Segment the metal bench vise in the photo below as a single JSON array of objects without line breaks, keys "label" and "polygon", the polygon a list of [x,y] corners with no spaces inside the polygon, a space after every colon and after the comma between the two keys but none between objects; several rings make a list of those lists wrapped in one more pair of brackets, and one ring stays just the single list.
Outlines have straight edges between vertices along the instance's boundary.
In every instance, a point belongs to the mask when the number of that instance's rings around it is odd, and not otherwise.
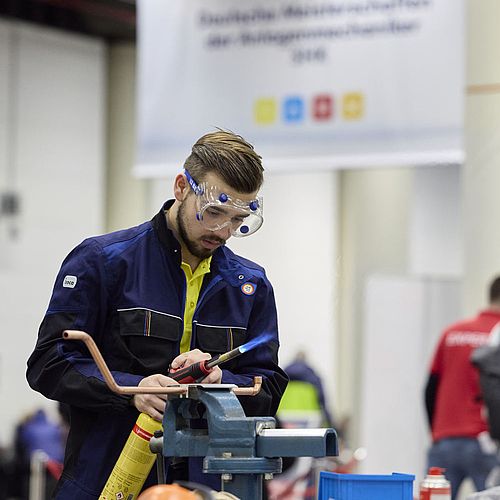
[{"label": "metal bench vise", "polygon": [[[321,457],[338,455],[337,435],[334,429],[275,429],[275,419],[271,417],[247,417],[234,391],[236,385],[189,385],[186,394],[169,394],[169,400],[163,421],[163,436],[151,438],[150,447],[153,452],[166,457],[205,457],[203,461],[203,472],[220,474],[222,481],[221,490],[229,492],[243,500],[261,500],[263,479],[272,477],[272,474],[282,472],[282,457],[297,457],[304,456]],[[191,428],[191,420],[206,419],[207,429]]]},{"label": "metal bench vise", "polygon": [[[83,331],[64,330],[63,339],[84,341],[110,390],[118,394],[128,395],[139,394],[167,394],[169,402],[163,418],[163,436],[151,438],[150,450],[159,455],[158,464],[163,465],[163,457],[204,457],[203,471],[207,473],[220,474],[222,479],[222,489],[244,500],[262,500],[262,476],[282,472],[282,457],[299,457],[304,456],[321,457],[338,455],[337,435],[334,429],[275,429],[275,420],[271,417],[246,417],[237,396],[253,396],[259,391],[262,383],[261,377],[254,377],[254,387],[240,387],[230,384],[203,384],[149,387],[121,386],[117,384],[92,337]],[[207,429],[199,429],[191,425],[191,420],[206,419]],[[163,472],[158,478],[165,477]]]}]

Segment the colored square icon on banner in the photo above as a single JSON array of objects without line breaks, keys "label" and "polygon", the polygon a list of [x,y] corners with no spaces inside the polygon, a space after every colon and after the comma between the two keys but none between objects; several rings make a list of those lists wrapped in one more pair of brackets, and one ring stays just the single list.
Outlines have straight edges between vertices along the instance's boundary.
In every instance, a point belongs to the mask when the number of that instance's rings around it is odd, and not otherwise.
[{"label": "colored square icon on banner", "polygon": [[304,100],[300,97],[296,96],[292,96],[284,99],[283,104],[283,121],[290,123],[295,123],[303,121],[304,117]]},{"label": "colored square icon on banner", "polygon": [[323,121],[330,120],[333,116],[334,105],[333,96],[326,94],[319,94],[314,96],[312,100],[312,115],[314,120],[319,121]]},{"label": "colored square icon on banner", "polygon": [[254,119],[257,124],[267,125],[275,122],[277,118],[277,101],[273,98],[260,98],[255,101],[254,106]]},{"label": "colored square icon on banner", "polygon": [[342,102],[342,115],[345,120],[358,120],[362,118],[364,114],[364,94],[357,92],[353,92],[344,94]]}]

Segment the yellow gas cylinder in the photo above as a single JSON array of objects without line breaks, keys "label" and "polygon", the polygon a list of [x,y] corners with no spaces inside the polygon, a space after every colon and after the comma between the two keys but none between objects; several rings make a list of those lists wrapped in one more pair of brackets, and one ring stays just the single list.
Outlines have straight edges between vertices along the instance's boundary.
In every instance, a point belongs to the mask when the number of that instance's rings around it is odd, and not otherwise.
[{"label": "yellow gas cylinder", "polygon": [[120,498],[132,500],[137,498],[146,479],[150,472],[157,455],[151,452],[149,446],[149,442],[155,431],[162,430],[162,423],[155,420],[145,413],[141,413],[138,418],[116,463],[100,495],[99,500],[115,500]]}]

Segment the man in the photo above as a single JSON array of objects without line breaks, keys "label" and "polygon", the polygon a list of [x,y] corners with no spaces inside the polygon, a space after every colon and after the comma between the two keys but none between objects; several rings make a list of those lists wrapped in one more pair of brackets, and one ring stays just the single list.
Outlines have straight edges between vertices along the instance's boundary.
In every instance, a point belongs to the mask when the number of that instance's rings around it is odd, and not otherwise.
[{"label": "man", "polygon": [[486,477],[496,464],[495,448],[489,438],[480,391],[478,372],[470,360],[472,350],[487,342],[491,331],[500,320],[500,276],[492,281],[489,290],[489,307],[473,318],[458,322],[448,327],[442,334],[432,361],[430,373],[425,392],[427,414],[432,433],[433,442],[428,454],[428,467],[437,466],[445,468],[445,474],[451,484],[452,499],[456,498],[460,486],[465,478],[470,477],[478,491],[484,490]]},{"label": "man", "polygon": [[[86,240],[72,251],[62,264],[45,317],[40,327],[36,348],[28,361],[27,377],[31,387],[48,397],[70,404],[71,426],[62,477],[56,492],[57,499],[88,500],[98,498],[140,411],[161,422],[167,398],[156,395],[136,395],[132,398],[111,393],[84,346],[77,342],[60,340],[64,329],[84,330],[93,337],[118,383],[122,385],[165,386],[176,382],[166,376],[170,366],[175,369],[229,350],[265,333],[271,336],[271,341],[211,371],[202,383],[229,383],[251,385],[256,374],[263,377],[262,389],[258,396],[241,398],[247,416],[274,415],[287,382],[286,374],[278,367],[278,348],[277,317],[272,287],[260,266],[233,253],[224,245],[231,236],[247,236],[258,230],[262,223],[262,200],[257,193],[263,181],[261,158],[242,137],[226,131],[218,131],[199,138],[174,182],[174,199],[167,202],[152,220],[136,227]],[[205,475],[204,480],[219,490],[217,476]],[[143,488],[155,483],[151,474]]]}]

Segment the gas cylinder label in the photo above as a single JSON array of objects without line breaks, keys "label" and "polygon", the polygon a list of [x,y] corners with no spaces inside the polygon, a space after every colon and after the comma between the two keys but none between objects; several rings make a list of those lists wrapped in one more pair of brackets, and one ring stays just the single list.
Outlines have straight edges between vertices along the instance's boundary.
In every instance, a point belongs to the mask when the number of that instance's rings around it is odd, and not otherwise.
[{"label": "gas cylinder label", "polygon": [[136,423],[134,426],[133,431],[135,434],[144,439],[148,441],[153,437],[153,434],[152,434],[148,432],[144,429],[142,428]]},{"label": "gas cylinder label", "polygon": [[133,428],[100,496],[100,500],[108,499],[113,500],[133,500],[138,496],[156,458],[149,448],[149,441],[153,436],[155,430],[161,429],[161,423],[154,420],[147,415],[141,414]]}]

